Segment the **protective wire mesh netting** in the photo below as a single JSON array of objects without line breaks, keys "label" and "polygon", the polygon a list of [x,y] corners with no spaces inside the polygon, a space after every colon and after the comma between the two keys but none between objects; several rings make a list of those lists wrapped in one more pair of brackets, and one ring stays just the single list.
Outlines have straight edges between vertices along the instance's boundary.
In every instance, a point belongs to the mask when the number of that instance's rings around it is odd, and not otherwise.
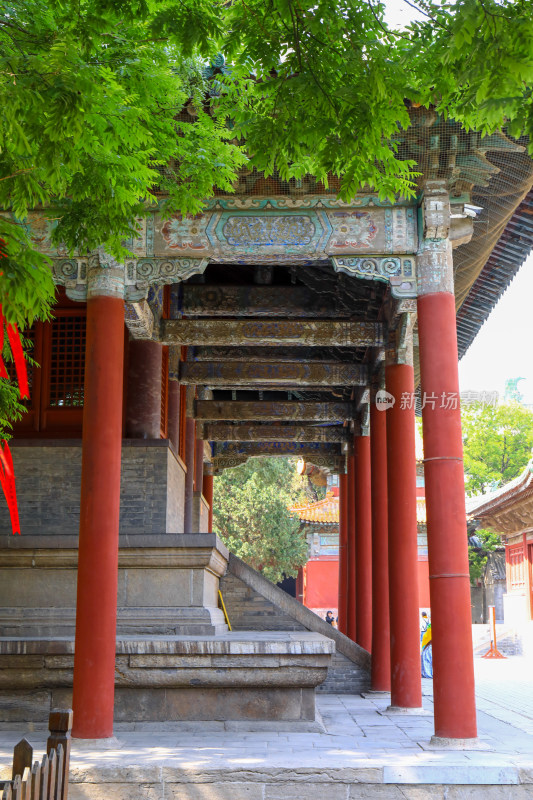
[{"label": "protective wire mesh netting", "polygon": [[[528,138],[516,140],[500,131],[484,137],[477,131],[465,131],[459,123],[438,115],[434,109],[411,107],[409,111],[412,125],[397,134],[397,158],[416,160],[417,184],[420,190],[424,179],[446,180],[453,203],[468,202],[478,207],[471,240],[454,248],[455,289],[458,324],[459,354],[463,355],[481,326],[533,246],[533,195],[529,193],[533,185],[533,161],[527,151]],[[237,196],[297,196],[323,194],[336,195],[341,188],[341,177],[329,175],[327,187],[311,175],[284,181],[276,171],[268,177],[254,168],[243,168],[233,188]],[[193,118],[184,110],[179,116],[179,122],[192,122]],[[215,188],[215,195],[224,194]]]}]

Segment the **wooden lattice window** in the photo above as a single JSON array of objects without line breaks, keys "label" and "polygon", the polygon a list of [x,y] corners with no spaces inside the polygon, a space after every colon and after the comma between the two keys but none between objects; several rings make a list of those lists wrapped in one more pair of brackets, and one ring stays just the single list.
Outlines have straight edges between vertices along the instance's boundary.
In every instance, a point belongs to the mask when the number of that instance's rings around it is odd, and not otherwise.
[{"label": "wooden lattice window", "polygon": [[524,589],[526,585],[526,566],[524,554],[524,548],[522,544],[511,546],[507,548],[508,587],[512,591],[519,591]]},{"label": "wooden lattice window", "polygon": [[48,381],[48,407],[82,407],[84,399],[84,378],[85,356],[86,322],[85,313],[71,313],[59,316],[52,322],[50,330],[50,355]]},{"label": "wooden lattice window", "polygon": [[48,322],[36,322],[32,329],[24,332],[24,338],[33,340],[33,347],[26,348],[38,366],[27,368],[30,387],[30,401],[26,403],[28,411],[13,427],[16,436],[31,436],[35,435],[81,437],[82,427],[84,376],[86,311],[84,306],[70,301],[59,292],[58,305],[53,309],[54,319]]}]

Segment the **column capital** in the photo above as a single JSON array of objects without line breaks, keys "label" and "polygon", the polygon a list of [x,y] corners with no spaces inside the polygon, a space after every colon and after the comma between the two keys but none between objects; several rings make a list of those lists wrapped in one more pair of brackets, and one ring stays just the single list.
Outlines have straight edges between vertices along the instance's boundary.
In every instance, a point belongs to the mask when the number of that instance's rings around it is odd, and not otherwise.
[{"label": "column capital", "polygon": [[454,293],[452,246],[450,237],[451,225],[451,218],[450,201],[446,182],[441,180],[429,180],[424,183],[421,201],[421,236],[417,261],[417,290],[418,296],[441,292]]}]

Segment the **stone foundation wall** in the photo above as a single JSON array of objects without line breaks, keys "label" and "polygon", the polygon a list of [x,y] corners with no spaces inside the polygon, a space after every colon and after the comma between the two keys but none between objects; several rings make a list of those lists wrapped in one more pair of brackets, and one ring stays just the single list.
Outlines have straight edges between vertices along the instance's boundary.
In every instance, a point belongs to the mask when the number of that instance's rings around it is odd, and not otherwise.
[{"label": "stone foundation wall", "polygon": [[320,633],[335,641],[336,651],[331,660],[326,681],[317,687],[316,692],[353,694],[365,691],[370,688],[370,657],[368,653],[278,587],[271,583],[231,553],[227,573],[220,580],[220,588],[233,630],[270,631],[302,631],[307,630]]},{"label": "stone foundation wall", "polygon": [[[14,440],[11,447],[15,470],[22,535],[77,535],[79,526],[79,504],[81,477],[81,442],[77,440]],[[183,533],[185,472],[184,466],[164,440],[124,440],[122,454],[120,534],[144,534]],[[3,497],[0,501],[0,533],[9,534],[11,529],[7,507]]]}]

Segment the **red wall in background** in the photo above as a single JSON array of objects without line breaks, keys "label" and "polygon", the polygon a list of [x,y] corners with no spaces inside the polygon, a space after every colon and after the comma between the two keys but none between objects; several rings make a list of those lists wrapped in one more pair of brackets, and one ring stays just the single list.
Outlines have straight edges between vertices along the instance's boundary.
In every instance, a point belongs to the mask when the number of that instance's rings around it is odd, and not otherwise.
[{"label": "red wall in background", "polygon": [[[303,598],[303,604],[309,608],[337,608],[338,596],[338,559],[321,558],[308,561],[303,568],[304,577]],[[429,565],[427,560],[418,560],[419,608],[430,608],[429,580]]]},{"label": "red wall in background", "polygon": [[338,580],[339,566],[337,557],[328,558],[324,557],[322,558],[308,561],[304,568],[305,572],[304,587],[304,605],[309,608],[327,608],[336,609],[338,601]]},{"label": "red wall in background", "polygon": [[430,606],[429,573],[429,565],[427,559],[423,561],[419,557],[418,564],[418,574],[419,596],[419,608],[429,608]]}]

